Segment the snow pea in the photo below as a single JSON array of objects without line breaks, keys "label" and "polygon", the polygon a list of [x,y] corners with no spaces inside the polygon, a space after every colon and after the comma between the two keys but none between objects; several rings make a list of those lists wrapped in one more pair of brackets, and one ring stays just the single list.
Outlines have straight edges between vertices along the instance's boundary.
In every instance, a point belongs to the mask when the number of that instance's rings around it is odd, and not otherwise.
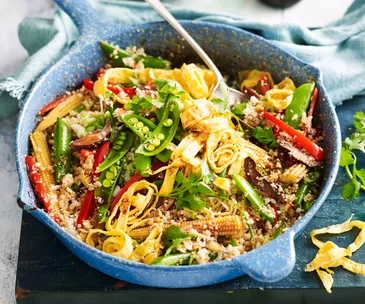
[{"label": "snow pea", "polygon": [[258,211],[261,215],[261,216],[267,220],[272,223],[274,222],[274,218],[273,217],[270,213],[263,200],[261,197],[247,180],[243,177],[237,174],[233,174],[232,177],[236,184],[238,188],[242,191],[244,195],[249,201],[254,209]]},{"label": "snow pea", "polygon": [[297,88],[294,92],[291,103],[289,105],[286,109],[284,117],[284,121],[293,128],[298,129],[302,118],[303,113],[306,113],[310,103],[311,97],[315,88],[315,82],[311,82],[302,85]]},{"label": "snow pea", "polygon": [[71,135],[71,131],[68,126],[62,119],[58,118],[56,124],[54,135],[55,160],[55,176],[58,183],[62,182],[62,178],[67,174],[70,173],[71,163],[71,153],[70,144],[72,139]]},{"label": "snow pea", "polygon": [[[139,115],[135,114],[131,114],[124,116],[122,119],[126,126],[136,134],[144,141],[147,139],[150,134],[156,130],[156,125],[151,121]],[[159,153],[155,156],[161,161],[164,162],[168,162],[171,156],[172,152],[172,151],[168,149],[164,149]]]},{"label": "snow pea", "polygon": [[107,169],[118,161],[124,157],[131,147],[133,142],[133,136],[131,133],[127,132],[120,132],[117,136],[115,142],[114,140],[113,146],[107,157],[104,160],[97,168],[95,172],[99,173]]},{"label": "snow pea", "polygon": [[100,41],[100,47],[111,61],[113,66],[120,67],[125,67],[124,58],[128,58],[133,57],[133,58],[137,64],[141,59],[145,68],[166,69],[170,67],[170,62],[161,58],[155,58],[157,57],[138,55],[134,56],[133,53],[126,50],[120,49],[120,48],[107,43],[104,41]]},{"label": "snow pea", "polygon": [[178,102],[178,98],[172,95],[170,99],[170,96],[166,105],[161,119],[155,130],[153,132],[149,133],[145,141],[137,148],[136,153],[142,154],[148,156],[153,156],[158,154],[164,150],[173,139],[179,126],[180,120],[180,112]]}]

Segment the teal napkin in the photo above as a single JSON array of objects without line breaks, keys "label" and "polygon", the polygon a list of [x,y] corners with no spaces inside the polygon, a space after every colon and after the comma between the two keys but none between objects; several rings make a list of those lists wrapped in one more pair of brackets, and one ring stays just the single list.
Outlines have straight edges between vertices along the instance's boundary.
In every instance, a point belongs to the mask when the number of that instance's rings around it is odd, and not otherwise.
[{"label": "teal napkin", "polygon": [[[345,100],[357,95],[365,93],[365,3],[361,0],[356,0],[343,18],[322,28],[311,30],[301,25],[292,23],[272,24],[241,18],[237,16],[230,16],[214,13],[183,9],[176,6],[168,6],[168,8],[177,19],[207,21],[228,24],[250,31],[268,39],[304,61],[321,69],[323,73],[324,83],[334,104],[339,105]],[[53,19],[27,18],[19,25],[19,37],[22,44],[28,52],[30,56],[24,66],[17,74],[0,80],[0,119],[14,115],[22,106],[25,97],[32,84],[46,68],[55,63],[69,48],[78,36],[78,31],[68,16],[58,9]],[[135,24],[156,21],[160,21],[161,17],[146,4],[142,2],[129,1],[93,0],[92,3],[102,19],[127,24]]]}]

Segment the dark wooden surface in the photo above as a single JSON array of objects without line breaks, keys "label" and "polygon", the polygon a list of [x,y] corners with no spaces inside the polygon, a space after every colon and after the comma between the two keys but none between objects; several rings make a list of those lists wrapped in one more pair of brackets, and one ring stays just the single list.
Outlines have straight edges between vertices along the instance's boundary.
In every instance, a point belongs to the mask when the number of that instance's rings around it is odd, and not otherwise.
[{"label": "dark wooden surface", "polygon": [[[313,259],[316,251],[309,238],[309,232],[314,229],[336,223],[344,222],[351,214],[355,212],[355,218],[365,221],[364,195],[351,202],[343,201],[340,197],[341,188],[346,177],[344,172],[341,168],[335,185],[329,197],[315,217],[296,241],[297,260],[293,272],[286,278],[276,283],[270,284],[265,284],[252,280],[247,275],[228,282],[212,286],[185,290],[181,289],[173,290],[149,288],[120,281],[105,275],[95,270],[80,260],[65,248],[49,230],[27,213],[23,214],[21,238],[17,273],[16,294],[19,303],[101,303],[106,301],[110,303],[138,303],[147,301],[151,303],[163,303],[169,301],[176,303],[208,303],[208,301],[215,303],[226,301],[243,303],[247,301],[265,301],[271,303],[310,303],[330,302],[343,303],[347,302],[356,303],[365,303],[365,277],[348,272],[340,268],[335,269],[333,294],[327,295],[315,273],[304,273],[304,266]],[[365,98],[357,97],[337,109],[344,136],[351,132],[352,118],[353,114],[360,109],[365,110]],[[331,238],[339,245],[345,246],[354,240],[358,230],[354,230],[346,234],[335,237],[323,237],[323,241]],[[362,248],[352,256],[355,261],[365,263],[365,248]]]}]

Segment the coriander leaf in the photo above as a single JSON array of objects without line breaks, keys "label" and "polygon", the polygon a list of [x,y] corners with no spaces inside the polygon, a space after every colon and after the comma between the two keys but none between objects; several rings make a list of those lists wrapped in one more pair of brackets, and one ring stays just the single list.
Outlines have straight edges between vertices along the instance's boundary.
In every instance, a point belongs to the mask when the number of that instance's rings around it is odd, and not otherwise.
[{"label": "coriander leaf", "polygon": [[177,199],[176,204],[177,208],[180,210],[184,208],[189,209],[195,211],[199,211],[205,207],[206,206],[206,202],[198,195],[189,193]]},{"label": "coriander leaf", "polygon": [[184,179],[185,179],[183,173],[180,171],[179,170],[175,177],[175,181],[179,184],[183,183]]},{"label": "coriander leaf", "polygon": [[355,168],[355,173],[357,177],[359,177],[363,185],[365,186],[365,169],[356,170]]},{"label": "coriander leaf", "polygon": [[357,111],[355,115],[354,116],[354,124],[357,130],[362,133],[365,133],[365,116],[364,112],[360,111],[358,113]]},{"label": "coriander leaf", "polygon": [[193,183],[198,181],[199,179],[196,174],[192,173],[193,174],[190,174],[186,180],[186,183]]},{"label": "coriander leaf", "polygon": [[224,113],[225,112],[228,105],[228,103],[227,103],[223,100],[219,98],[213,98],[212,100],[211,98],[211,102],[215,105],[216,110],[220,113]]},{"label": "coriander leaf", "polygon": [[175,250],[176,247],[186,239],[184,238],[177,238],[179,239],[174,239],[172,242],[172,243],[167,249],[165,253],[165,256],[169,255],[173,250]]},{"label": "coriander leaf", "polygon": [[201,181],[201,182],[198,183],[198,189],[199,193],[204,194],[215,194],[215,193],[208,185]]},{"label": "coriander leaf", "polygon": [[355,160],[354,161],[353,153],[349,150],[344,147],[342,147],[341,150],[340,162],[340,166],[347,166],[353,164],[354,164]]},{"label": "coriander leaf", "polygon": [[204,159],[201,164],[201,174],[202,180],[205,184],[209,185],[214,179],[214,175],[210,168],[210,167],[206,160]]},{"label": "coriander leaf", "polygon": [[341,194],[344,199],[351,200],[358,196],[359,195],[360,185],[357,181],[353,180],[352,181],[344,185],[342,189],[342,193]]},{"label": "coriander leaf", "polygon": [[260,126],[256,126],[252,131],[252,136],[259,142],[264,145],[266,145],[272,147],[276,147],[277,145],[276,137],[275,136],[272,129],[270,128],[263,128]]},{"label": "coriander leaf", "polygon": [[365,152],[365,133],[356,133],[358,132],[354,133],[349,137],[346,138],[344,142],[346,146],[347,146],[349,150],[354,150],[356,149],[362,151],[364,154]]},{"label": "coriander leaf", "polygon": [[165,254],[166,255],[170,254],[172,250],[173,250],[183,241],[188,238],[192,237],[196,237],[195,235],[191,234],[187,234],[181,231],[177,226],[173,225],[171,228],[167,228],[162,235],[162,242],[165,248],[168,248]]}]

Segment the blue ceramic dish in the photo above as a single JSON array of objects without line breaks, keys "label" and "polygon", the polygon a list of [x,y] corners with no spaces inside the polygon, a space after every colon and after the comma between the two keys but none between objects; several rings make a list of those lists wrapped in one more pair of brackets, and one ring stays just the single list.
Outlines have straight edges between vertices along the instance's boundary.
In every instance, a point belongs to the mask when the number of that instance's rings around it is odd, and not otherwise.
[{"label": "blue ceramic dish", "polygon": [[17,166],[20,183],[18,198],[19,205],[51,229],[66,247],[81,259],[93,267],[106,274],[125,281],[155,287],[182,288],[204,286],[229,280],[245,274],[263,282],[275,282],[287,276],[294,267],[295,261],[294,239],[303,229],[324,202],[332,187],[337,173],[340,153],[340,128],[334,109],[323,85],[321,74],[319,70],[299,60],[267,41],[257,36],[233,27],[211,23],[195,22],[182,22],[184,26],[208,53],[224,74],[234,75],[241,69],[257,68],[270,71],[277,82],[289,75],[297,85],[314,80],[319,88],[320,94],[315,120],[322,128],[324,136],[324,146],[326,158],[325,177],[321,186],[321,193],[312,208],[288,231],[269,243],[244,255],[232,259],[210,264],[184,267],[150,266],[117,258],[90,247],[69,234],[49,218],[43,210],[37,207],[33,191],[27,175],[24,157],[29,153],[29,134],[35,129],[37,112],[58,94],[81,85],[81,80],[95,74],[99,67],[106,63],[107,59],[98,46],[100,40],[106,40],[124,47],[132,45],[143,46],[149,54],[158,55],[171,60],[177,66],[184,62],[198,62],[198,58],[191,49],[167,23],[154,23],[128,27],[120,24],[102,24],[86,0],[57,0],[58,4],[71,16],[80,30],[81,36],[69,52],[61,60],[42,75],[34,85],[19,116],[16,135],[16,150]]}]

